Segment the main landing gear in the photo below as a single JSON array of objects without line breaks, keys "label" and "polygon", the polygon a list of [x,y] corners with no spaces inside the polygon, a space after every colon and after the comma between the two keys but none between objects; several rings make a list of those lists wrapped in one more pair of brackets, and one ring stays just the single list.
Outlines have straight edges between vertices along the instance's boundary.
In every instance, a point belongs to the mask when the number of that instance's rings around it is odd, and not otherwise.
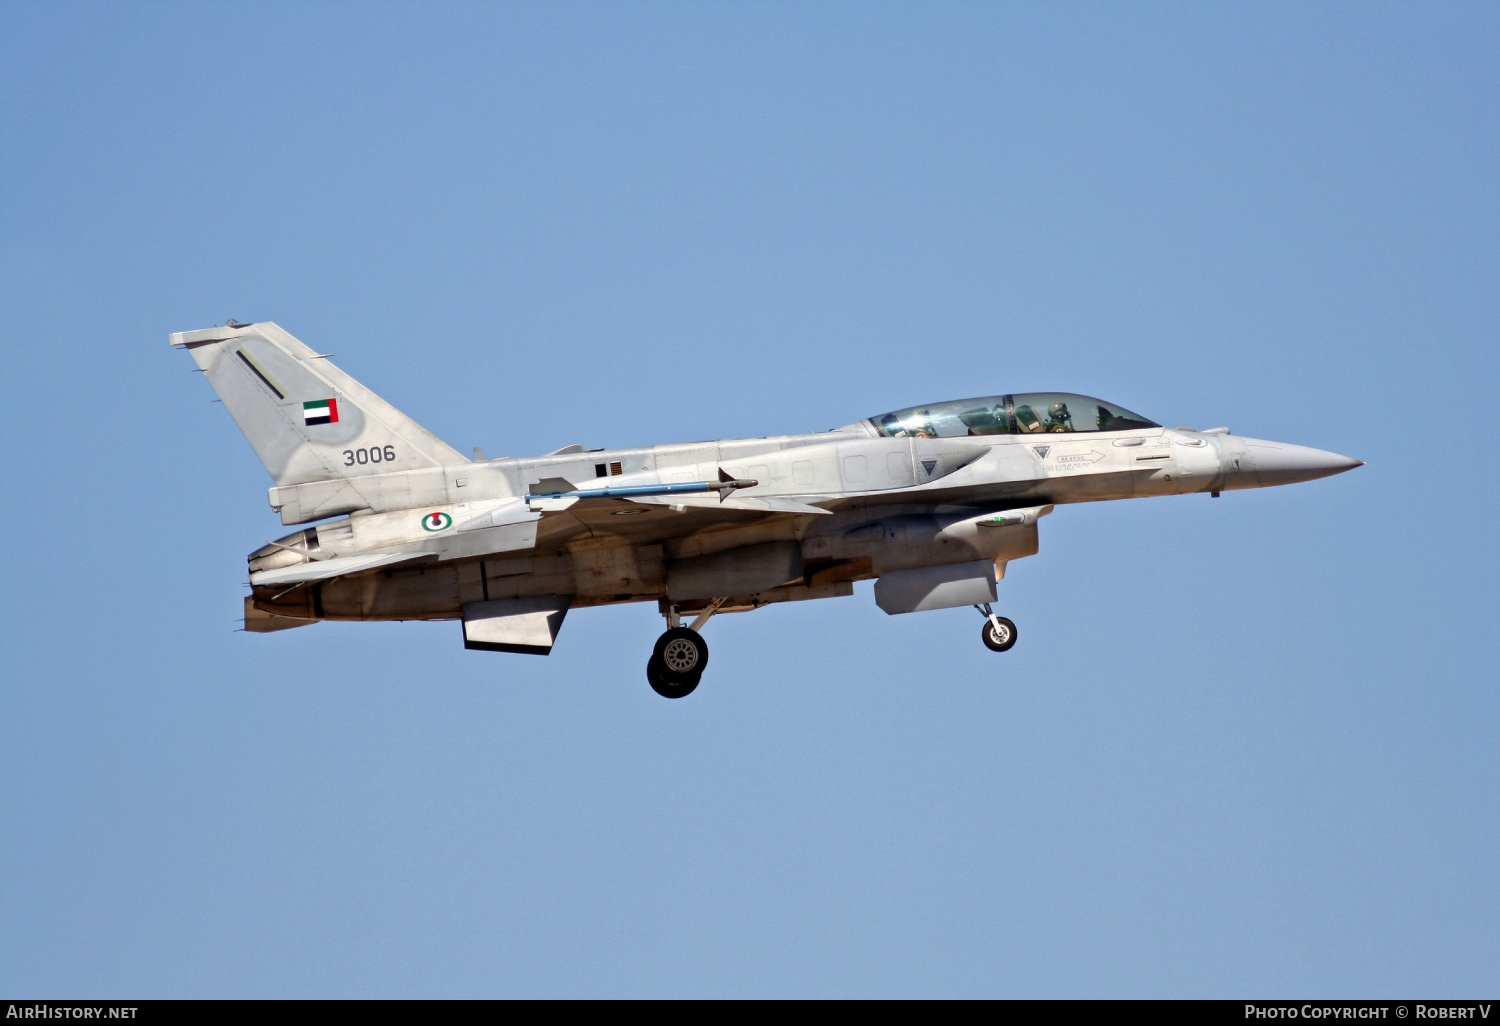
[{"label": "main landing gear", "polygon": [[697,687],[708,660],[708,646],[698,631],[725,602],[722,598],[711,601],[689,626],[682,626],[675,604],[665,609],[669,628],[657,641],[647,665],[647,679],[654,691],[663,697],[675,699],[685,697]]},{"label": "main landing gear", "polygon": [[985,618],[981,635],[984,646],[995,652],[1004,652],[1013,647],[1017,639],[1017,628],[1013,621],[995,614],[989,603],[974,606]]}]

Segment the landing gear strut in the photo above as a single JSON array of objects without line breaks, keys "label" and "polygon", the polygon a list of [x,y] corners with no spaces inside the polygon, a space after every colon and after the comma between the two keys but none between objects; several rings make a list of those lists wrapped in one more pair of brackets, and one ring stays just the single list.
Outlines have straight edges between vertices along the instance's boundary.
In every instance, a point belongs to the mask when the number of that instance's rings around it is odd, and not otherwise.
[{"label": "landing gear strut", "polygon": [[981,636],[986,647],[995,652],[1005,652],[1015,645],[1018,633],[1016,626],[1010,619],[996,615],[993,611],[989,603],[974,606],[985,618]]},{"label": "landing gear strut", "polygon": [[724,599],[716,599],[709,604],[689,626],[682,626],[675,604],[664,609],[670,627],[657,641],[647,667],[648,682],[656,693],[667,698],[683,698],[697,687],[708,660],[709,653],[707,645],[698,630],[723,605]]}]

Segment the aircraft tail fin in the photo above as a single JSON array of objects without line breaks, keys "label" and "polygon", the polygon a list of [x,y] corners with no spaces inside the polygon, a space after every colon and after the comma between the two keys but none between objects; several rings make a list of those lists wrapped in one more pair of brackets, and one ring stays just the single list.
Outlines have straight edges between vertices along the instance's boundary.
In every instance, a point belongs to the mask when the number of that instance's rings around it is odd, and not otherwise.
[{"label": "aircraft tail fin", "polygon": [[465,457],[271,321],[239,326],[231,322],[230,326],[170,334],[171,344],[188,350],[278,486],[283,486],[469,463]]}]

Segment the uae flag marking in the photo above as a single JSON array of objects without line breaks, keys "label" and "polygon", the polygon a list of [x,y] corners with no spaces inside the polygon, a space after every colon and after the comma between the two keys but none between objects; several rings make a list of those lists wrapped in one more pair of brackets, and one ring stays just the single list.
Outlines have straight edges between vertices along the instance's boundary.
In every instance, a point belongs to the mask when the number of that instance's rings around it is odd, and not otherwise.
[{"label": "uae flag marking", "polygon": [[307,426],[335,423],[339,421],[338,407],[336,397],[327,399],[304,402],[303,407],[304,420]]}]

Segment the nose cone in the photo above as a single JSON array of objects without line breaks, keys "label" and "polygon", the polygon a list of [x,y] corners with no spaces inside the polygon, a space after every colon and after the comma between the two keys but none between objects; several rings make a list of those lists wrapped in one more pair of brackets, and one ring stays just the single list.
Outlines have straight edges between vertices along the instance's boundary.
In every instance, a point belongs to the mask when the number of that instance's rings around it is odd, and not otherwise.
[{"label": "nose cone", "polygon": [[1331,452],[1308,447],[1254,439],[1244,439],[1244,450],[1262,487],[1308,481],[1337,474],[1364,465],[1362,461]]}]

